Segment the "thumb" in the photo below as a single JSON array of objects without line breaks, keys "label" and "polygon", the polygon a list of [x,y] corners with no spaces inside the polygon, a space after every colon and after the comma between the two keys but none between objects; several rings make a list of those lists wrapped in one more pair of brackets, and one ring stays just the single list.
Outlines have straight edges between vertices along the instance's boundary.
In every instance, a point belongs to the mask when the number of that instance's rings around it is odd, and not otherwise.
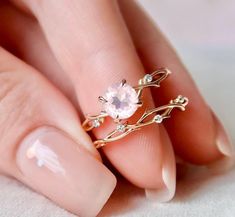
[{"label": "thumb", "polygon": [[100,162],[100,158],[97,151],[93,146],[91,140],[83,130],[81,126],[75,110],[66,98],[42,76],[35,70],[7,52],[0,47],[0,158],[0,171],[16,178],[37,191],[54,201],[62,207],[80,216],[96,216],[109,197],[116,185],[116,180],[112,173]]}]

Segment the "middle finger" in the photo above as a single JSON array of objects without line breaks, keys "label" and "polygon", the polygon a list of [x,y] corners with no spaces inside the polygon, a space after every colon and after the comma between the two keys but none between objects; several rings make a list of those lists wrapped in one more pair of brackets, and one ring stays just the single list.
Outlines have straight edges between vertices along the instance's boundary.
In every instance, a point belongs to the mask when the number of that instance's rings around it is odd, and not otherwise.
[{"label": "middle finger", "polygon": [[[112,1],[43,1],[40,5],[35,1],[25,1],[38,19],[43,29],[51,47],[58,61],[64,70],[71,78],[75,87],[77,96],[83,113],[96,114],[100,109],[97,102],[97,97],[111,84],[126,78],[131,85],[136,85],[139,78],[143,77],[144,72],[119,11],[116,2]],[[157,189],[163,187],[162,171],[165,165],[162,165],[163,159],[162,143],[160,135],[159,129],[157,125],[144,128],[137,133],[133,133],[126,138],[105,147],[104,151],[114,166],[127,178],[133,183],[141,187],[153,189]],[[148,102],[148,107],[153,107],[153,102],[149,91],[145,97]],[[96,135],[101,136],[103,132],[97,130]],[[108,129],[114,129],[109,124]],[[169,177],[174,182],[175,177]],[[173,156],[170,161],[174,161]],[[174,174],[174,172],[169,172],[169,174]]]}]

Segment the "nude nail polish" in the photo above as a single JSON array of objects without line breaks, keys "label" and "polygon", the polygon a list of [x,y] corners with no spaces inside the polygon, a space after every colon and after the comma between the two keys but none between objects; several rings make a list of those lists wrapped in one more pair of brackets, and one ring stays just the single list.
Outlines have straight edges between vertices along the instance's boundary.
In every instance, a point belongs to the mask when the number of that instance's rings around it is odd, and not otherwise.
[{"label": "nude nail polish", "polygon": [[80,145],[76,143],[67,135],[59,130],[49,127],[38,129],[28,135],[20,145],[17,154],[17,164],[23,176],[24,182],[32,188],[48,197],[62,207],[80,216],[96,216],[110,196],[116,185],[116,180],[112,173],[100,162],[91,155]]},{"label": "nude nail polish", "polygon": [[146,189],[145,192],[147,198],[156,202],[163,203],[161,202],[166,202],[172,199],[175,193],[176,183],[176,179],[175,168],[171,168],[167,166],[165,168],[163,165],[162,172],[162,177],[164,184],[165,185],[158,189]]},{"label": "nude nail polish", "polygon": [[174,154],[171,143],[170,139],[165,130],[162,130],[161,138],[164,145],[163,150],[164,155],[163,158],[162,167],[162,171],[161,175],[162,177],[163,185],[161,186],[156,187],[156,189],[145,189],[145,194],[147,198],[153,201],[158,203],[167,202],[173,198],[175,193],[176,187],[176,166]]},{"label": "nude nail polish", "polygon": [[213,115],[214,117],[215,125],[217,129],[216,132],[216,145],[219,151],[224,155],[229,157],[233,155],[234,151],[234,147],[232,143],[224,129],[224,128],[221,123],[215,115]]},{"label": "nude nail polish", "polygon": [[232,168],[235,164],[235,159],[234,146],[228,136],[223,126],[215,114],[212,111],[212,114],[214,121],[216,132],[215,144],[219,151],[222,155],[222,158],[216,162],[208,166],[211,172],[215,173],[219,173],[224,172]]}]

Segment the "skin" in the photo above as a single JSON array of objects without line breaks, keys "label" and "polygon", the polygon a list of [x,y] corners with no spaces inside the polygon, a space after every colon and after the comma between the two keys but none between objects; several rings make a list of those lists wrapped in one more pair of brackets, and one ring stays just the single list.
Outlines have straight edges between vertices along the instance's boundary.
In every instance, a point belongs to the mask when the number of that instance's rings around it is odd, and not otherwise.
[{"label": "skin", "polygon": [[[21,1],[1,2],[0,13],[0,43],[2,47],[0,51],[0,68],[1,72],[0,81],[4,88],[0,90],[1,99],[0,112],[8,115],[0,119],[1,127],[0,156],[6,156],[0,162],[1,171],[18,179],[51,199],[64,208],[78,215],[85,216],[95,216],[107,200],[115,186],[115,179],[112,174],[101,162],[101,158],[97,150],[93,147],[90,137],[82,130],[80,119],[84,120],[84,113],[96,114],[100,109],[97,98],[109,85],[125,78],[131,85],[135,85],[145,72],[155,70],[157,66],[169,68],[173,73],[158,90],[151,92],[146,91],[145,95],[146,107],[150,108],[166,103],[172,98],[180,94],[187,96],[191,100],[186,112],[175,112],[172,118],[166,121],[163,126],[155,125],[143,129],[103,148],[102,151],[113,166],[127,179],[136,186],[146,189],[146,196],[158,201],[166,201],[173,197],[175,189],[175,155],[190,163],[201,165],[208,165],[232,157],[232,147],[222,126],[201,95],[192,79],[169,43],[145,12],[133,1],[114,1],[108,0],[86,1],[45,1],[23,0]],[[92,166],[102,170],[103,178],[108,187],[105,191],[102,202],[92,203],[93,209],[89,212],[89,206],[80,199],[68,194],[68,198],[62,201],[58,199],[58,192],[49,192],[47,185],[40,186],[22,173],[21,162],[21,157],[24,153],[24,148],[18,150],[18,144],[34,130],[42,126],[52,126],[66,133],[81,146],[84,152],[94,158],[98,165]],[[98,137],[102,137],[107,130],[113,129],[112,123],[107,122],[102,129],[98,129],[93,133]],[[19,152],[20,163],[16,163],[14,152]],[[75,174],[76,165],[69,174]],[[58,108],[53,114],[51,107]],[[79,180],[71,179],[79,185]],[[6,118],[10,113],[12,118]],[[73,207],[86,207],[82,209]]]}]

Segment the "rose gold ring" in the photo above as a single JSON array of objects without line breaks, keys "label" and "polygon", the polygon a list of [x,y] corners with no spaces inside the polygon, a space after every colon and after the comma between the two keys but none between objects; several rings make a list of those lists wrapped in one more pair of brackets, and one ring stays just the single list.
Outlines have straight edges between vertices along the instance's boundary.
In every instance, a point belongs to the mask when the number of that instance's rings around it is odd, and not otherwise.
[{"label": "rose gold ring", "polygon": [[143,78],[139,80],[139,84],[137,86],[133,87],[126,83],[126,79],[109,87],[103,96],[99,96],[98,100],[102,103],[103,109],[98,115],[87,115],[85,120],[82,125],[85,131],[90,131],[95,128],[101,127],[107,117],[111,118],[114,122],[117,127],[106,136],[102,139],[98,139],[94,141],[94,145],[98,148],[105,146],[106,144],[120,139],[126,136],[132,132],[138,130],[143,127],[155,123],[160,124],[165,119],[170,117],[172,110],[176,108],[182,110],[180,111],[185,111],[185,108],[188,103],[188,98],[184,97],[180,95],[176,98],[172,100],[167,104],[156,108],[150,109],[145,111],[139,119],[134,123],[130,123],[126,120],[129,118],[135,113],[137,109],[143,105],[143,99],[142,94],[144,89],[150,87],[160,87],[160,83],[168,77],[171,73],[167,68],[162,68],[157,70],[150,74],[146,74]]}]

